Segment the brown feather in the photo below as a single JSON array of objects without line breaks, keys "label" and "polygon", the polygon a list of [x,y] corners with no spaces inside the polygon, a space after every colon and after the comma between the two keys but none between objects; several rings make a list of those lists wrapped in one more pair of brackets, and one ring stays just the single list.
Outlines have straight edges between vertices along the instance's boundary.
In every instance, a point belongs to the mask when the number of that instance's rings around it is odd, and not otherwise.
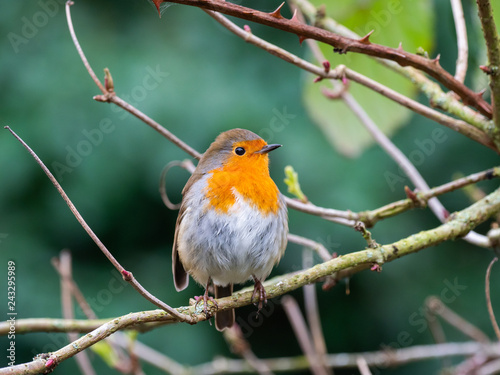
[{"label": "brown feather", "polygon": [[[235,321],[235,312],[233,308],[228,310],[221,311],[215,313],[215,325],[217,330],[220,331],[225,330],[223,329],[232,327]],[[234,285],[230,284],[227,286],[221,286],[215,285],[215,299],[232,296],[233,286]]]}]

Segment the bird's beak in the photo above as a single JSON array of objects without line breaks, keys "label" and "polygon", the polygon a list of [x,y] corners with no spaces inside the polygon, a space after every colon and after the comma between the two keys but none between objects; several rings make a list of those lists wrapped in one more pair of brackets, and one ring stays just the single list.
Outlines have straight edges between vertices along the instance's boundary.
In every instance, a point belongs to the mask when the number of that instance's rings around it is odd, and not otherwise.
[{"label": "bird's beak", "polygon": [[256,152],[257,153],[262,154],[266,154],[271,151],[276,149],[282,146],[281,144],[268,144],[270,145],[265,145],[262,149]]}]

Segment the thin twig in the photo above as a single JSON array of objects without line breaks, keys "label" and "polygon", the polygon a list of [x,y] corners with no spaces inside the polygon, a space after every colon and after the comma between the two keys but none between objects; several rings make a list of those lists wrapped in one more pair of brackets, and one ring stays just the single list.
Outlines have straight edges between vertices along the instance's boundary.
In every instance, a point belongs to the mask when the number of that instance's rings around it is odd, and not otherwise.
[{"label": "thin twig", "polygon": [[[304,303],[307,321],[310,329],[312,342],[319,361],[318,365],[321,365],[327,374],[332,375],[333,373],[326,365],[325,359],[328,352],[326,346],[325,339],[322,328],[317,297],[316,285],[312,284],[303,286],[304,298]],[[311,252],[304,249],[302,253],[303,263],[303,268],[307,269],[313,266],[313,257]]]},{"label": "thin twig", "polygon": [[38,156],[34,152],[10,127],[6,126],[5,128],[10,131],[13,136],[22,144],[35,160],[50,180],[66,203],[77,220],[94,242],[113,265],[118,270],[125,280],[131,284],[143,297],[158,307],[166,311],[180,320],[191,323],[196,323],[196,320],[184,314],[180,313],[157,298],[144,288],[133,276],[131,272],[125,270],[100,240],[83,218],[69,198],[55,178]]},{"label": "thin twig", "polygon": [[130,113],[149,126],[159,133],[176,146],[190,155],[196,159],[200,159],[201,155],[200,153],[184,142],[158,123],[145,114],[122,99],[116,95],[111,95],[108,99],[102,100],[98,99],[98,101],[104,101],[116,104],[123,109]]},{"label": "thin twig", "polygon": [[464,83],[467,71],[468,63],[468,48],[467,33],[465,19],[461,0],[450,0],[453,14],[457,38],[458,57],[456,62],[455,79],[460,82]]},{"label": "thin twig", "polygon": [[321,258],[325,261],[331,260],[332,256],[326,248],[325,246],[318,242],[304,237],[289,233],[288,236],[288,241],[299,245],[307,247],[316,251]]},{"label": "thin twig", "polygon": [[[66,249],[60,252],[60,259],[58,262],[60,267],[61,273],[60,281],[61,287],[62,314],[65,319],[74,319],[74,314],[72,298],[71,285],[72,276],[71,255]],[[80,352],[74,357],[82,374],[87,375],[95,375],[96,373],[86,352]],[[78,339],[78,333],[68,332],[67,335],[70,343]]]},{"label": "thin twig", "polygon": [[482,26],[483,34],[486,44],[489,66],[489,70],[490,84],[493,107],[493,119],[495,123],[497,131],[495,135],[500,136],[500,55],[500,40],[494,18],[491,4],[489,0],[476,0],[478,7],[480,21]]},{"label": "thin twig", "polygon": [[286,295],[281,300],[281,302],[294,331],[296,337],[302,350],[308,359],[312,373],[316,375],[329,375],[322,363],[321,359],[316,351],[312,341],[311,335],[308,329],[298,305],[293,297]]},{"label": "thin twig", "polygon": [[369,368],[366,360],[363,356],[359,356],[357,359],[357,364],[358,370],[359,370],[361,375],[372,375],[372,374]]},{"label": "thin twig", "polygon": [[75,32],[74,29],[71,16],[70,7],[75,3],[70,0],[66,2],[66,16],[68,24],[69,31],[73,42],[82,61],[89,74],[102,93],[106,95],[107,91],[98,78],[91,67],[80,45]]},{"label": "thin twig", "polygon": [[[155,121],[116,95],[114,91],[109,90],[101,84],[89,63],[79,43],[74,30],[71,17],[70,6],[73,5],[73,1],[66,1],[66,16],[69,29],[73,42],[87,71],[95,83],[103,94],[94,97],[95,100],[105,102],[112,102],[133,115],[151,127],[162,135],[175,145],[197,159],[202,155],[182,141]],[[107,73],[111,77],[108,69]]]},{"label": "thin twig", "polygon": [[180,203],[174,204],[170,201],[166,188],[166,177],[169,170],[173,167],[180,167],[187,170],[188,172],[193,173],[195,167],[191,160],[186,160],[180,161],[176,160],[170,162],[164,167],[160,176],[160,180],[159,189],[162,200],[166,207],[172,210],[178,210],[180,207]]},{"label": "thin twig", "polygon": [[472,339],[479,342],[485,343],[490,342],[488,336],[484,333],[477,327],[473,325],[469,322],[460,316],[444,304],[437,296],[432,296],[427,299],[425,303],[431,313],[435,316],[439,316],[460,331]]},{"label": "thin twig", "polygon": [[490,288],[490,278],[491,270],[493,265],[498,259],[496,256],[490,263],[487,269],[486,275],[485,286],[485,291],[488,311],[490,319],[491,322],[498,340],[500,341],[500,329],[496,320],[492,305],[491,299]]}]

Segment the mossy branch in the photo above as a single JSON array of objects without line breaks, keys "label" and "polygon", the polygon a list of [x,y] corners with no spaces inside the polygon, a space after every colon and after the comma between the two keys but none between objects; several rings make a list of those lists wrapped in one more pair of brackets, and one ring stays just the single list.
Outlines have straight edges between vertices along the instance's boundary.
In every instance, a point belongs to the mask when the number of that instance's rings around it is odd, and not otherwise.
[{"label": "mossy branch", "polygon": [[[447,240],[453,240],[464,236],[470,231],[496,213],[500,211],[500,188],[469,207],[459,212],[452,214],[449,221],[433,229],[418,233],[393,243],[343,255],[298,273],[281,276],[270,280],[265,283],[268,298],[274,298],[290,292],[305,285],[316,282],[325,277],[334,275],[338,272],[364,265],[380,265],[438,244]],[[133,313],[110,320],[86,335],[47,356],[42,356],[31,362],[10,367],[9,374],[35,374],[50,370],[61,362],[109,336],[115,332],[139,324],[150,322],[178,322],[178,317],[170,314],[163,310],[152,310]],[[252,291],[245,289],[228,297],[217,300],[219,310],[242,307],[251,304]],[[190,322],[206,320],[202,306],[177,307],[176,312],[187,316]],[[21,330],[22,320],[18,320],[19,328]],[[7,329],[2,325],[2,333]]]}]

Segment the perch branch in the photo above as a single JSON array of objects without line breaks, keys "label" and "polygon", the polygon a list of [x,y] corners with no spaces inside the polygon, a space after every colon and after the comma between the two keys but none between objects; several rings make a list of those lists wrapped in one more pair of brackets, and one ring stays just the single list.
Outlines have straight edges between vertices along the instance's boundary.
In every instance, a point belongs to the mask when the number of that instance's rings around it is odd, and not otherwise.
[{"label": "perch branch", "polygon": [[[269,299],[277,297],[308,284],[316,282],[325,277],[346,269],[363,265],[383,264],[448,240],[456,239],[464,236],[475,227],[485,221],[500,210],[500,187],[481,200],[459,212],[453,214],[447,222],[431,230],[423,231],[393,243],[375,248],[346,254],[315,266],[307,270],[269,280],[265,284],[267,295]],[[10,374],[33,374],[49,369],[56,364],[74,355],[119,330],[141,323],[162,321],[171,323],[178,322],[178,318],[162,310],[155,310],[133,313],[113,319],[70,344],[50,354],[49,358],[38,358],[31,362],[10,367]],[[252,301],[253,290],[247,290],[234,293],[232,297],[217,299],[218,311],[249,305]],[[207,319],[201,307],[191,306],[176,309],[193,318],[193,322]]]},{"label": "perch branch", "polygon": [[[254,22],[295,34],[302,38],[311,38],[330,45],[337,51],[342,53],[353,52],[382,58],[394,61],[403,66],[412,66],[426,73],[460,96],[463,100],[468,102],[486,116],[491,117],[491,105],[476,95],[473,91],[457,80],[449,73],[440,66],[438,59],[431,60],[425,57],[409,53],[401,49],[395,49],[369,42],[369,40],[348,38],[310,25],[300,23],[293,19],[287,20],[278,12],[266,13],[228,2],[213,0],[173,0],[172,2],[206,9]],[[153,0],[158,9],[163,0]]]}]

